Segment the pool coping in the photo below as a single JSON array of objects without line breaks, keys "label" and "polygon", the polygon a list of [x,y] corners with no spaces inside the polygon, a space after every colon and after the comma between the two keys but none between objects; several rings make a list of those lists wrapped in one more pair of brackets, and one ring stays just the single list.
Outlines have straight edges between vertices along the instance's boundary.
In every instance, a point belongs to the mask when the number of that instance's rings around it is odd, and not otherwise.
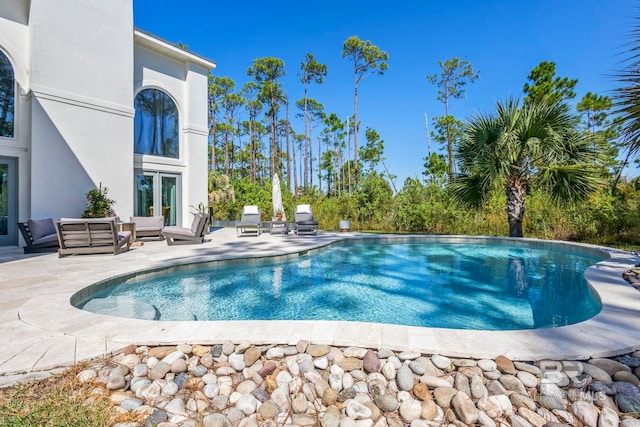
[{"label": "pool coping", "polygon": [[[320,344],[416,351],[427,354],[442,354],[450,357],[493,358],[501,354],[516,360],[583,360],[592,357],[607,357],[640,349],[640,331],[636,325],[640,310],[636,302],[640,294],[622,278],[622,273],[636,263],[638,258],[632,253],[599,246],[532,239],[517,239],[540,244],[561,244],[609,254],[609,258],[587,269],[584,276],[601,298],[603,309],[595,317],[573,325],[547,329],[500,331],[487,331],[432,328],[358,322],[324,321],[152,321],[119,318],[85,312],[70,305],[71,296],[89,285],[121,274],[199,262],[245,258],[253,259],[274,256],[298,256],[340,240],[358,238],[399,237],[395,235],[355,233],[321,232],[316,236],[273,236],[266,234],[256,238],[237,238],[233,229],[219,229],[209,234],[204,245],[168,246],[163,242],[151,242],[120,255],[75,256],[58,259],[55,253],[0,264],[3,273],[0,282],[0,332],[8,343],[0,348],[0,374],[35,371],[68,365],[77,361],[114,354],[129,344],[146,345],[170,345],[182,343],[214,344],[230,340],[236,343],[248,341],[254,344],[294,344],[301,339]],[[407,238],[413,237],[457,240],[497,239],[490,236],[444,236],[402,235]]]}]

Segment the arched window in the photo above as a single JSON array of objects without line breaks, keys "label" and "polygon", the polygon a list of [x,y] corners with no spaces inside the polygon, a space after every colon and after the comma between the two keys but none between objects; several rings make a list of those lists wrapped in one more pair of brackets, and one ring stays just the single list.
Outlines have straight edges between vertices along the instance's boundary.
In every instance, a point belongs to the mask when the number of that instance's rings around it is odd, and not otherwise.
[{"label": "arched window", "polygon": [[15,87],[14,70],[9,60],[4,53],[0,51],[0,137],[14,137],[14,113]]},{"label": "arched window", "polygon": [[135,153],[152,155],[173,158],[179,158],[179,131],[178,110],[172,99],[165,93],[159,90],[150,88],[142,90],[137,94],[134,104],[135,109],[134,132],[135,141],[134,146]]}]

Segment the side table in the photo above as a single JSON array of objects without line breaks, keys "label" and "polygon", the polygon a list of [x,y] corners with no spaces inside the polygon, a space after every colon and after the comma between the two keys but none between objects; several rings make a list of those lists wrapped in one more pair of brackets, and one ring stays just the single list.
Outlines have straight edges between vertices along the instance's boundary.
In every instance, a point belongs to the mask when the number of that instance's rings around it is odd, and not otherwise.
[{"label": "side table", "polygon": [[118,231],[129,231],[131,234],[131,245],[134,246],[143,246],[145,242],[137,242],[136,239],[136,226],[135,222],[118,222],[117,225]]},{"label": "side table", "polygon": [[270,234],[288,234],[289,230],[288,223],[285,221],[272,221],[270,227]]}]

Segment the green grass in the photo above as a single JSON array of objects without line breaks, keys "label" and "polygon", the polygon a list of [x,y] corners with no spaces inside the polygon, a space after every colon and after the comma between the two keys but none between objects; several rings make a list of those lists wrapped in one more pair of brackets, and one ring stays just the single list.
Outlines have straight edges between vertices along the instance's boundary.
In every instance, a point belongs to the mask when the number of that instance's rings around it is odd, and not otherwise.
[{"label": "green grass", "polygon": [[117,413],[108,399],[109,394],[103,384],[95,382],[80,383],[77,379],[77,373],[87,366],[83,365],[69,369],[60,374],[47,379],[34,382],[21,384],[5,389],[0,389],[0,426],[15,427],[84,427],[88,426],[97,427],[106,427],[118,422],[131,421],[136,419],[130,415]]}]

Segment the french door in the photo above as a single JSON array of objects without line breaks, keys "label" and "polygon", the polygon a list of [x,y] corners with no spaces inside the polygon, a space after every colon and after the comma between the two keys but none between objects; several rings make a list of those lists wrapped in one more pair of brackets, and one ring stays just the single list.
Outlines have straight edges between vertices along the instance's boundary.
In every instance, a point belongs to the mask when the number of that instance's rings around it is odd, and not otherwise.
[{"label": "french door", "polygon": [[176,225],[181,222],[180,214],[181,210],[180,175],[167,173],[144,171],[136,171],[136,182],[135,216],[153,216],[164,215],[165,225]]},{"label": "french door", "polygon": [[17,235],[18,209],[18,205],[17,158],[0,157],[0,246],[17,246],[18,242]]}]

